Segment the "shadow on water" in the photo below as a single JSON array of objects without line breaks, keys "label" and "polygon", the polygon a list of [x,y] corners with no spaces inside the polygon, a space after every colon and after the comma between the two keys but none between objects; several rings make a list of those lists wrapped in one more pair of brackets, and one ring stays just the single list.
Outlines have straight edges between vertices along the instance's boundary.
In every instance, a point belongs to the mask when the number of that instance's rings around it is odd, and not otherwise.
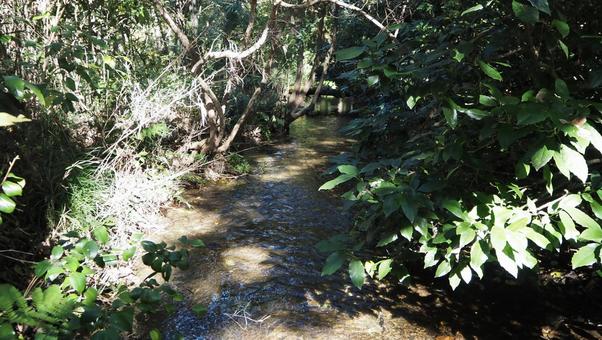
[{"label": "shadow on water", "polygon": [[[333,133],[343,121],[335,117],[302,118],[291,127],[291,139],[249,157],[257,163],[258,171],[245,179],[224,185],[215,185],[185,194],[190,207],[173,208],[166,214],[172,226],[155,238],[172,242],[182,235],[204,239],[207,248],[192,255],[191,269],[176,276],[174,283],[190,300],[162,323],[163,334],[172,339],[181,334],[187,339],[206,338],[386,338],[417,339],[441,336],[455,337],[505,338],[511,335],[529,338],[555,336],[553,327],[580,311],[574,301],[567,301],[569,308],[560,310],[552,301],[556,298],[543,295],[539,290],[497,282],[485,282],[469,287],[461,287],[453,294],[443,280],[434,281],[426,274],[410,287],[372,283],[360,290],[351,287],[344,273],[325,277],[319,276],[325,257],[314,249],[316,243],[345,229],[351,224],[351,216],[341,208],[339,200],[317,190],[322,180],[318,175],[327,165],[327,158],[347,149],[352,142]],[[198,319],[187,306],[198,303],[206,305],[209,310],[204,317]],[[590,310],[595,311],[596,300],[584,302]],[[550,327],[550,334],[546,334],[546,327]]]}]

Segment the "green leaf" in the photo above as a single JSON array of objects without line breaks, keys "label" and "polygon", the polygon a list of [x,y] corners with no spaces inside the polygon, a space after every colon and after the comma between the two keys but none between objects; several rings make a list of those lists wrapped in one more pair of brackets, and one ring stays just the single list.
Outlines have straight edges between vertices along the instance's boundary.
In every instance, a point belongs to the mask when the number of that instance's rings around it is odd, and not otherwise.
[{"label": "green leaf", "polygon": [[559,45],[564,54],[567,59],[570,57],[569,49],[567,45],[561,40],[558,40]]},{"label": "green leaf", "polygon": [[478,11],[483,9],[483,6],[481,4],[477,4],[467,9],[461,13],[461,16],[463,16],[470,13]]},{"label": "green leaf", "polygon": [[471,118],[476,120],[480,120],[487,117],[491,116],[491,112],[483,110],[472,108],[468,109],[464,109],[460,111],[464,113]]},{"label": "green leaf", "polygon": [[490,238],[491,242],[494,249],[502,251],[505,247],[507,242],[506,237],[506,233],[504,227],[499,226],[495,226],[491,229]]},{"label": "green leaf", "polygon": [[562,38],[566,38],[569,34],[570,32],[570,28],[568,24],[564,21],[556,19],[555,18],[552,22],[552,26],[556,28],[559,33],[561,34]]},{"label": "green leaf", "polygon": [[13,213],[16,207],[16,203],[10,198],[6,195],[2,193],[0,193],[0,212],[4,213],[9,214]]},{"label": "green leaf", "polygon": [[2,189],[7,196],[12,197],[17,196],[21,196],[22,194],[22,186],[16,183],[9,181],[4,181],[2,184]]},{"label": "green leaf", "polygon": [[575,269],[577,268],[591,265],[597,262],[595,251],[598,245],[594,243],[591,243],[580,248],[573,256],[571,260],[572,268]]},{"label": "green leaf", "polygon": [[503,79],[500,73],[491,65],[487,63],[480,60],[478,62],[481,69],[486,75],[493,79],[500,81],[504,80]]},{"label": "green leaf", "polygon": [[361,55],[365,51],[365,47],[361,47],[357,46],[356,47],[352,47],[340,50],[335,52],[338,61],[353,59]]},{"label": "green leaf", "polygon": [[47,107],[46,99],[44,95],[40,89],[36,86],[28,82],[25,82],[25,86],[36,96],[36,98],[41,105],[45,107],[46,105]]},{"label": "green leaf", "polygon": [[484,276],[481,268],[484,263],[488,260],[488,256],[483,251],[479,240],[473,243],[470,252],[470,265],[480,278]]},{"label": "green leaf", "polygon": [[452,270],[451,265],[447,260],[443,260],[438,266],[435,273],[435,278],[441,277],[447,274]]},{"label": "green leaf", "polygon": [[153,329],[149,332],[149,336],[151,340],[161,340],[162,338],[162,336],[159,330],[157,329]]},{"label": "green leaf", "polygon": [[348,175],[355,176],[359,173],[359,171],[356,166],[350,165],[341,165],[337,167],[337,168],[340,173]]},{"label": "green leaf", "polygon": [[512,8],[514,13],[522,22],[533,25],[539,21],[539,12],[537,9],[527,5],[522,4],[514,0],[513,0],[512,4]]},{"label": "green leaf", "polygon": [[411,96],[407,99],[406,104],[411,111],[415,106],[417,102],[420,97],[417,97]]},{"label": "green leaf", "polygon": [[590,203],[591,210],[598,219],[602,219],[602,205],[596,201],[593,201],[593,199]]},{"label": "green leaf", "polygon": [[416,218],[418,208],[414,199],[411,197],[406,196],[401,198],[400,202],[402,210],[407,219],[411,222],[414,222],[415,216]]},{"label": "green leaf", "polygon": [[567,208],[565,209],[564,209],[571,217],[576,223],[586,228],[600,228],[600,225],[588,215],[586,214],[582,211],[576,208]]},{"label": "green leaf", "polygon": [[470,267],[471,266],[465,265],[460,272],[460,275],[465,282],[465,283],[469,284],[472,278],[472,271]]},{"label": "green leaf", "polygon": [[63,247],[59,246],[54,246],[51,251],[51,256],[49,257],[53,260],[57,260],[61,258],[64,252],[64,251]]},{"label": "green leaf", "polygon": [[400,235],[409,241],[413,240],[412,239],[413,233],[413,227],[411,224],[407,224],[409,225],[402,226],[400,230]]},{"label": "green leaf", "polygon": [[339,185],[340,184],[344,183],[354,178],[354,176],[346,174],[342,174],[334,179],[323,184],[318,190],[322,191],[323,190],[330,190]]},{"label": "green leaf", "polygon": [[534,167],[537,172],[540,169],[544,166],[551,160],[555,153],[553,150],[549,150],[546,145],[543,145],[535,152],[531,158],[531,163]]},{"label": "green leaf", "polygon": [[98,226],[93,230],[93,234],[96,240],[101,244],[106,244],[109,240],[109,235],[107,230],[106,227],[102,226]]},{"label": "green leaf", "polygon": [[116,65],[116,61],[115,60],[112,56],[108,55],[103,55],[102,57],[103,63],[114,69],[115,69]]},{"label": "green leaf", "polygon": [[547,14],[551,14],[550,8],[548,2],[548,0],[528,0],[531,4],[533,6],[538,9],[538,10]]},{"label": "green leaf", "polygon": [[93,287],[91,287],[87,289],[84,294],[84,302],[83,300],[84,305],[91,305],[95,304],[96,301],[98,296],[98,291]]},{"label": "green leaf", "polygon": [[154,252],[158,249],[156,244],[154,242],[146,240],[145,240],[141,242],[141,244],[144,250],[150,253],[153,252]]},{"label": "green leaf", "polygon": [[561,79],[556,79],[555,82],[555,93],[561,97],[561,98],[565,98],[565,99],[570,97],[570,93],[567,85],[566,82]]},{"label": "green leaf", "polygon": [[22,98],[24,94],[25,84],[26,82],[22,79],[16,76],[3,76],[4,84],[9,91],[18,99],[22,99]]},{"label": "green leaf", "polygon": [[588,175],[588,167],[586,162],[583,156],[576,151],[569,147],[565,145],[561,145],[560,151],[555,153],[553,157],[555,161],[556,165],[561,173],[566,177],[570,179],[570,173],[572,173],[584,183],[587,179]]},{"label": "green leaf", "polygon": [[344,262],[345,258],[338,252],[333,252],[326,260],[326,262],[322,270],[321,276],[323,276],[330,275],[334,273],[341,267]]},{"label": "green leaf", "polygon": [[592,145],[601,153],[602,153],[602,136],[593,126],[588,123],[584,123],[583,127],[589,134],[589,138]]},{"label": "green leaf", "polygon": [[372,75],[367,78],[367,83],[369,87],[376,85],[380,80],[379,76],[377,75]]},{"label": "green leaf", "polygon": [[580,239],[590,241],[598,242],[602,242],[602,228],[597,227],[593,227],[587,229],[581,233],[580,238]]},{"label": "green leaf", "polygon": [[363,286],[365,279],[365,272],[364,267],[361,261],[357,260],[354,260],[350,262],[349,267],[349,274],[353,284],[358,288],[362,289],[360,288]]},{"label": "green leaf", "polygon": [[534,230],[530,228],[529,228],[525,230],[525,231],[527,238],[533,242],[538,246],[543,249],[547,249],[548,245],[549,246],[550,242],[545,236]]},{"label": "green leaf", "polygon": [[514,255],[512,251],[508,246],[503,250],[496,249],[496,256],[499,263],[504,269],[514,277],[517,278],[518,272],[518,267],[514,259]]},{"label": "green leaf", "polygon": [[526,235],[520,232],[515,232],[508,229],[506,229],[506,238],[508,243],[513,250],[518,252],[526,250],[528,245],[528,241]]},{"label": "green leaf", "polygon": [[51,266],[52,265],[49,260],[45,260],[40,262],[39,262],[35,265],[34,270],[34,274],[38,277],[42,277],[48,270]]},{"label": "green leaf", "polygon": [[456,200],[449,199],[442,202],[442,206],[451,213],[457,217],[461,219],[465,218],[464,217],[464,214],[461,207],[460,202]]},{"label": "green leaf", "polygon": [[398,236],[396,232],[392,232],[384,235],[379,241],[377,245],[377,247],[382,247],[391,243],[397,240],[398,238]]},{"label": "green leaf", "polygon": [[80,294],[84,291],[86,284],[86,279],[85,275],[79,272],[74,272],[69,275],[69,283],[73,289],[74,289]]},{"label": "green leaf", "polygon": [[136,247],[134,246],[131,247],[126,249],[122,252],[122,257],[124,261],[129,261],[134,255],[136,251]]},{"label": "green leaf", "polygon": [[452,129],[456,128],[458,124],[458,119],[457,112],[455,109],[451,109],[443,106],[442,110],[447,123]]},{"label": "green leaf", "polygon": [[97,243],[91,240],[87,240],[89,241],[85,242],[82,248],[83,255],[87,257],[92,259],[96,257],[98,253],[99,249]]},{"label": "green leaf", "polygon": [[492,107],[497,106],[497,102],[496,102],[495,98],[489,96],[481,95],[479,97],[479,103],[486,106]]},{"label": "green leaf", "polygon": [[518,162],[515,166],[515,175],[517,178],[518,179],[522,179],[527,178],[530,172],[530,165],[526,163]]},{"label": "green leaf", "polygon": [[453,273],[455,274],[450,275],[448,279],[452,290],[455,290],[460,283],[461,283],[461,279],[459,275],[457,273]]},{"label": "green leaf", "polygon": [[190,241],[189,239],[189,244],[194,248],[202,248],[206,246],[202,240],[200,239],[191,239]]},{"label": "green leaf", "polygon": [[195,304],[191,309],[196,316],[200,318],[206,314],[208,310],[204,305],[200,304]]},{"label": "green leaf", "polygon": [[460,61],[464,60],[464,53],[461,52],[456,49],[454,49],[454,56],[451,58],[458,62],[462,62]]},{"label": "green leaf", "polygon": [[578,206],[582,203],[582,199],[580,195],[574,194],[570,194],[565,197],[558,203],[558,207],[562,209],[570,208],[574,208]]},{"label": "green leaf", "polygon": [[3,323],[5,324],[0,324],[0,338],[3,339],[17,339],[17,338],[12,325],[8,323]]},{"label": "green leaf", "polygon": [[571,218],[566,212],[562,211],[559,212],[559,216],[563,229],[563,235],[566,240],[572,239],[576,240],[576,239],[579,234],[572,219]]},{"label": "green leaf", "polygon": [[378,268],[378,272],[377,276],[378,280],[382,280],[383,279],[391,272],[392,268],[391,263],[392,265],[392,259],[381,260]]},{"label": "green leaf", "polygon": [[460,239],[459,248],[463,248],[466,245],[470,243],[474,240],[476,236],[476,232],[472,229],[468,229],[464,230],[460,235]]},{"label": "green leaf", "polygon": [[546,184],[546,190],[551,196],[553,193],[553,185],[552,178],[553,180],[553,175],[550,170],[548,166],[544,166],[544,172],[543,174],[544,180]]}]

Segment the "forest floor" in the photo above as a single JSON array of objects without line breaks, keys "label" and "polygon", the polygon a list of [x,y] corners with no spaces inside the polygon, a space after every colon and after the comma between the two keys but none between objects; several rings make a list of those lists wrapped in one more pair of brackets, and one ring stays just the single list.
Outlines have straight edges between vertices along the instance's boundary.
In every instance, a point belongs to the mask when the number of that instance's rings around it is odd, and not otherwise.
[{"label": "forest floor", "polygon": [[[602,285],[599,279],[588,280],[575,273],[559,273],[549,269],[543,277],[523,275],[518,281],[505,279],[502,273],[494,273],[483,281],[459,288],[453,292],[445,280],[432,278],[432,273],[421,272],[409,286],[372,282],[360,290],[351,285],[345,272],[323,278],[320,274],[326,256],[316,251],[315,244],[347,228],[352,221],[349,213],[341,208],[341,200],[316,190],[323,181],[319,174],[328,167],[328,158],[348,149],[352,142],[333,133],[345,121],[332,117],[301,118],[292,125],[290,138],[251,155],[245,155],[256,164],[256,172],[241,179],[188,191],[185,196],[188,206],[175,207],[166,212],[169,227],[151,238],[172,243],[182,235],[203,240],[208,247],[192,255],[190,269],[175,275],[173,285],[188,296],[173,315],[154,321],[168,340],[181,335],[188,339],[198,338],[255,339],[273,338],[334,339],[365,339],[380,338],[413,339],[571,338],[602,339]],[[199,319],[188,306],[200,303],[207,306],[208,312]]]}]

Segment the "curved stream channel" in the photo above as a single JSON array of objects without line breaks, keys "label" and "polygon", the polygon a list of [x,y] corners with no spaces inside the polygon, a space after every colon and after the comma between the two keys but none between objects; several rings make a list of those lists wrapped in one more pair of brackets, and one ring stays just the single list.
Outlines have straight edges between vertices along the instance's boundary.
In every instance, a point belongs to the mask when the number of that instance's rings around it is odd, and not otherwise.
[{"label": "curved stream channel", "polygon": [[225,184],[216,184],[186,193],[185,200],[192,206],[172,208],[166,213],[171,225],[163,233],[152,237],[172,244],[181,235],[202,239],[208,247],[191,255],[191,268],[175,276],[173,285],[190,297],[186,305],[203,304],[208,308],[207,314],[199,319],[187,306],[179,306],[178,311],[160,325],[167,338],[175,338],[178,333],[188,339],[221,338],[371,338],[375,335],[417,335],[424,332],[408,326],[403,319],[393,319],[390,313],[378,307],[385,302],[363,298],[374,292],[352,288],[347,277],[339,276],[321,277],[320,272],[326,258],[315,250],[316,243],[347,227],[351,220],[341,207],[338,199],[317,190],[324,179],[318,175],[328,166],[328,158],[345,150],[353,142],[340,137],[336,131],[346,120],[333,116],[300,118],[291,127],[289,139],[250,155],[244,155],[257,165],[253,175]]},{"label": "curved stream channel", "polygon": [[[326,257],[315,250],[317,242],[348,228],[352,217],[342,209],[340,200],[317,189],[324,180],[319,174],[329,167],[327,159],[349,149],[352,142],[335,133],[347,121],[337,116],[303,117],[292,124],[289,138],[245,156],[255,164],[254,174],[223,184],[210,184],[198,190],[190,190],[183,197],[190,205],[170,208],[166,214],[169,226],[151,238],[173,244],[182,235],[203,240],[208,247],[191,252],[191,269],[177,272],[172,284],[187,297],[174,314],[148,323],[150,327],[158,327],[168,340],[182,335],[185,339],[430,339],[445,340],[469,338],[484,339],[532,338],[549,339],[571,338],[602,339],[602,312],[600,295],[591,292],[602,291],[599,280],[587,283],[561,275],[562,280],[538,282],[534,275],[521,274],[518,281],[505,279],[507,274],[487,275],[484,280],[451,291],[445,279],[433,279],[432,272],[416,273],[414,283],[407,287],[371,282],[359,290],[351,286],[345,269],[333,276],[321,277],[320,272]],[[208,312],[200,319],[189,308],[197,303],[207,306]]]}]

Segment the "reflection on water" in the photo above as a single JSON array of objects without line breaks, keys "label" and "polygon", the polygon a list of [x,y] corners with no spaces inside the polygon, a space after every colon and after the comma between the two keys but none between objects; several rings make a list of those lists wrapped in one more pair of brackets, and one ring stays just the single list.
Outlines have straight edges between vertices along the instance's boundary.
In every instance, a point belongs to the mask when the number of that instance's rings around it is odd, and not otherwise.
[{"label": "reflection on water", "polygon": [[[323,117],[301,118],[291,126],[290,139],[249,157],[257,163],[257,173],[234,183],[210,186],[197,191],[188,192],[186,198],[193,208],[174,208],[166,214],[171,223],[170,228],[157,237],[171,242],[181,235],[203,238],[208,247],[193,254],[191,269],[175,277],[174,284],[188,295],[189,301],[162,324],[163,333],[174,339],[179,333],[188,339],[207,338],[367,338],[386,334],[399,336],[424,334],[409,329],[402,318],[391,321],[390,313],[380,309],[376,302],[367,300],[361,294],[370,295],[369,288],[361,291],[349,286],[347,277],[339,276],[321,277],[320,272],[325,258],[313,248],[317,242],[347,227],[351,219],[341,208],[337,199],[316,190],[323,180],[318,173],[327,166],[328,158],[347,149],[352,142],[337,135],[336,131],[344,122],[340,117]],[[187,306],[197,303],[208,305],[208,314],[198,319]]]}]

